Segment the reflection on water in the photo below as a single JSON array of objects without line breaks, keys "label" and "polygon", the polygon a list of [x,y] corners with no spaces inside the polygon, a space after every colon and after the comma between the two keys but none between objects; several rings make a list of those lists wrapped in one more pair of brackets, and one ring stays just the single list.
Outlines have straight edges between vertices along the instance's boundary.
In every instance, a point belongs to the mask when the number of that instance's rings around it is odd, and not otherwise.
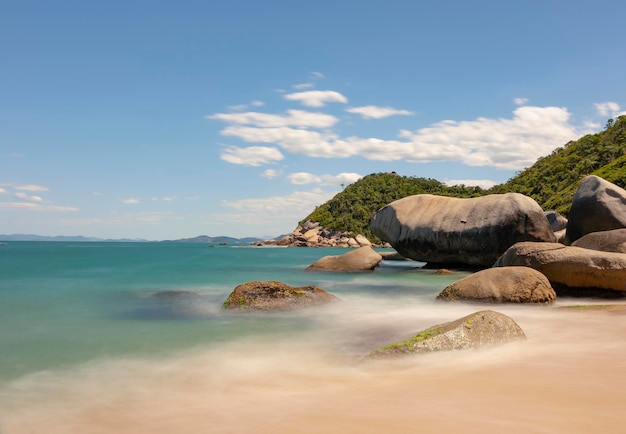
[{"label": "reflection on water", "polygon": [[226,343],[198,348],[168,357],[100,360],[62,371],[42,372],[20,378],[0,389],[0,431],[4,434],[41,433],[198,433],[219,432],[326,433],[437,432],[578,433],[589,432],[616,433],[624,429],[626,394],[626,316],[619,312],[565,310],[543,306],[496,306],[496,310],[512,316],[527,333],[527,341],[479,351],[439,353],[396,360],[369,361],[363,358],[372,348],[406,337],[425,328],[485,308],[466,304],[414,303],[415,299],[398,297],[384,299],[355,294],[344,296],[344,302],[316,309],[280,314],[276,321],[287,329],[300,322],[308,325],[276,334],[243,334]]}]

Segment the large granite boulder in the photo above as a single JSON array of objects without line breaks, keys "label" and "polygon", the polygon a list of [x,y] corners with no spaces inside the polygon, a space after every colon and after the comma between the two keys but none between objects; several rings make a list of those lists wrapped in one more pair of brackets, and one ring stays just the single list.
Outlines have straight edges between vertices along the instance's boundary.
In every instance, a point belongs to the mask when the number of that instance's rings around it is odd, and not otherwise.
[{"label": "large granite boulder", "polygon": [[370,247],[365,246],[355,249],[341,255],[325,256],[306,268],[306,270],[347,271],[363,271],[372,270],[378,266],[382,260],[382,256]]},{"label": "large granite boulder", "polygon": [[571,244],[571,246],[601,251],[610,252],[626,253],[626,228],[617,229],[586,234]]},{"label": "large granite boulder", "polygon": [[415,260],[433,263],[466,264],[477,266],[491,266],[500,255],[518,241],[536,241],[555,242],[555,236],[542,209],[532,198],[516,193],[507,193],[466,199],[438,196],[426,194],[406,197],[391,203],[377,212],[370,222],[371,231],[381,239],[389,242],[401,255]]},{"label": "large granite boulder", "polygon": [[605,252],[564,245],[557,243],[543,243],[521,242],[508,249],[495,263],[494,267],[524,266],[532,268],[544,274],[558,294],[581,296],[626,296],[626,254],[610,252]]},{"label": "large granite boulder", "polygon": [[414,353],[418,353],[447,350],[473,349],[489,345],[501,344],[526,338],[523,331],[515,321],[506,315],[490,310],[484,310],[469,315],[451,322],[431,327],[404,341],[385,346],[369,353],[371,357],[391,357]]},{"label": "large granite boulder", "polygon": [[238,285],[224,302],[223,307],[229,310],[247,310],[268,311],[287,310],[323,304],[340,300],[337,297],[315,286],[295,287],[290,286],[281,282],[273,281],[255,281]]},{"label": "large granite boulder", "polygon": [[440,300],[451,301],[465,300],[477,302],[496,303],[510,302],[515,303],[550,303],[556,299],[556,294],[549,281],[543,274],[531,268],[525,267],[499,267],[479,271],[463,278],[445,288],[436,298]]},{"label": "large granite boulder", "polygon": [[568,217],[569,218],[566,235],[567,244],[572,243],[588,233],[626,228],[626,190],[597,176],[591,175],[584,178],[581,182],[571,205]]}]

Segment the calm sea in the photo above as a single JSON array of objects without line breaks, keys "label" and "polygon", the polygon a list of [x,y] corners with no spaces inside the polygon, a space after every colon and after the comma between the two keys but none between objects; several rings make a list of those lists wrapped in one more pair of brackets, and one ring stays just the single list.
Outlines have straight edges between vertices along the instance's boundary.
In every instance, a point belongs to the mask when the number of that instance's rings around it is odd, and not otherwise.
[{"label": "calm sea", "polygon": [[[258,280],[278,280],[294,286],[315,285],[349,300],[364,295],[383,300],[399,295],[417,300],[429,299],[457,277],[439,276],[414,270],[419,263],[388,263],[373,273],[355,274],[304,272],[306,267],[322,256],[347,252],[340,249],[313,249],[234,247],[176,243],[104,243],[14,242],[0,247],[0,380],[9,380],[36,371],[60,368],[97,359],[133,356],[161,356],[197,346],[209,346],[255,334],[270,335],[300,332],[305,333],[312,325],[291,314],[263,315],[235,315],[222,312],[221,305],[237,284]],[[188,291],[180,297],[158,297],[163,291]]]},{"label": "calm sea", "polygon": [[[360,273],[322,273],[303,270],[322,256],[346,253],[343,249],[266,248],[167,243],[100,243],[12,242],[0,246],[0,434],[192,433],[501,432],[623,432],[623,405],[626,401],[626,317],[559,309],[554,306],[497,306],[497,310],[512,316],[526,332],[528,341],[484,351],[439,354],[391,362],[369,363],[363,357],[379,346],[404,339],[424,329],[485,308],[470,304],[434,302],[437,292],[466,274],[440,275],[431,270],[420,270],[416,262],[384,262],[376,271]],[[224,312],[220,306],[237,284],[258,280],[277,280],[294,286],[316,285],[340,297],[342,302],[293,312],[242,314]],[[179,296],[169,298],[166,291],[180,291]]]}]

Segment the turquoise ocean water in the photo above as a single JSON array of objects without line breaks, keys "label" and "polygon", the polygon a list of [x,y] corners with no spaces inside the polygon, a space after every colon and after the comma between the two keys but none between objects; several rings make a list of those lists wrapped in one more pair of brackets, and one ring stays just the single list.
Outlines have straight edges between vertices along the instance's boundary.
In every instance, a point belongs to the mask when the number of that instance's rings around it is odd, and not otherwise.
[{"label": "turquoise ocean water", "polygon": [[[41,371],[69,369],[93,361],[132,357],[159,358],[197,347],[209,347],[255,336],[285,337],[338,326],[332,319],[342,317],[342,309],[354,316],[361,308],[366,316],[370,309],[394,300],[401,304],[408,300],[429,305],[437,292],[460,276],[443,276],[415,269],[420,263],[386,262],[373,273],[324,273],[303,271],[306,267],[322,256],[346,253],[341,249],[270,248],[219,246],[211,248],[203,244],[163,243],[130,243],[12,242],[0,247],[0,382],[6,382]],[[316,285],[348,301],[325,320],[295,313],[244,315],[222,312],[221,304],[237,284],[256,280],[278,280],[291,285]],[[154,296],[162,291],[186,291],[190,293],[178,298]],[[357,301],[368,300],[367,307]]]}]

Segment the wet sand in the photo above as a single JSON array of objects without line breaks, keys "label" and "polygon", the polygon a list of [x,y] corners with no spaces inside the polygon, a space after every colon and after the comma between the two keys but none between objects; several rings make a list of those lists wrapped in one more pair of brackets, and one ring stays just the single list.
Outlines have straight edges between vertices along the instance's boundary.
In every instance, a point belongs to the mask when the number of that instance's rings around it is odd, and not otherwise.
[{"label": "wet sand", "polygon": [[[492,307],[513,317],[527,333],[527,341],[479,351],[447,352],[393,360],[366,361],[349,352],[336,351],[331,343],[336,337],[338,345],[346,339],[328,331],[305,340],[252,340],[194,352],[164,360],[120,360],[99,362],[70,371],[37,374],[26,377],[1,390],[0,427],[1,434],[46,433],[52,434],[143,433],[458,433],[626,433],[626,305],[611,308],[584,309]],[[370,329],[388,326],[377,319],[369,325]]]}]

